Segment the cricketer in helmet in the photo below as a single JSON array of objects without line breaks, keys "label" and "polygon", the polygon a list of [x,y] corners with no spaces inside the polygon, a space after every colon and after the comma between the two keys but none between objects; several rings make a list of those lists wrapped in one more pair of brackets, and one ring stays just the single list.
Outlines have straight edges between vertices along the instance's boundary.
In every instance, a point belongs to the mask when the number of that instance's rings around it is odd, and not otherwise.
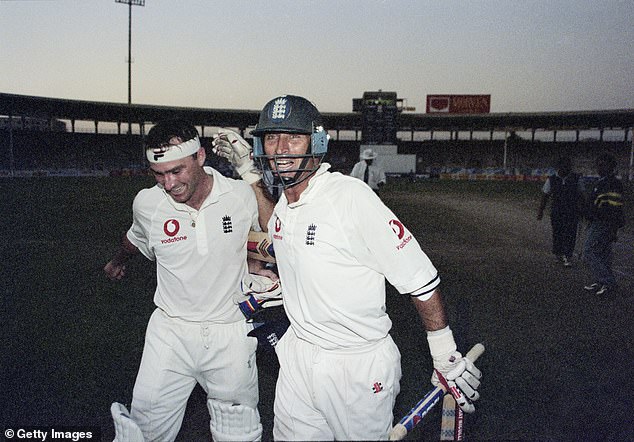
[{"label": "cricketer in helmet", "polygon": [[316,172],[327,151],[328,137],[327,133],[323,126],[321,114],[311,102],[302,97],[291,95],[283,95],[268,102],[261,112],[257,126],[252,132],[254,139],[253,145],[254,158],[259,164],[260,169],[264,171],[271,170],[274,181],[272,184],[288,188],[302,184],[307,185],[306,180]]},{"label": "cricketer in helmet", "polygon": [[398,348],[390,336],[391,323],[386,306],[386,282],[411,298],[423,325],[414,339],[427,339],[435,371],[431,378],[433,385],[439,385],[442,377],[464,412],[476,411],[472,402],[479,398],[481,371],[459,352],[448,322],[439,288],[440,274],[411,232],[368,186],[358,179],[329,170],[330,164],[322,162],[327,146],[327,138],[319,112],[308,100],[295,96],[281,96],[266,103],[254,132],[254,157],[266,172],[277,178],[284,191],[277,202],[266,227],[275,251],[277,269],[284,292],[283,306],[290,324],[275,346],[280,368],[275,386],[273,440],[386,440],[391,432],[394,420],[393,409],[400,390],[401,358]]}]

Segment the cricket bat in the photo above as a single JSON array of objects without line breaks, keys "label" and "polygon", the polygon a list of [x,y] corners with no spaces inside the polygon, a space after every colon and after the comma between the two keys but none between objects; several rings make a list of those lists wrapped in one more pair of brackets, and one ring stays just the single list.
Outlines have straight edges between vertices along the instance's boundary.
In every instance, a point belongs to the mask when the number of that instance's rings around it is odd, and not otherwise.
[{"label": "cricket bat", "polygon": [[247,254],[249,258],[251,258],[271,263],[276,263],[275,256],[272,242],[266,232],[259,232],[251,230],[249,233],[247,243]]},{"label": "cricket bat", "polygon": [[[423,418],[440,400],[448,390],[442,384],[431,390],[393,427],[389,435],[389,440],[402,440]],[[473,363],[483,354],[485,347],[479,343],[472,347],[466,355]]]},{"label": "cricket bat", "polygon": [[443,399],[440,438],[441,441],[459,441],[463,440],[464,419],[464,412],[458,405],[454,397],[450,394],[446,393]]}]

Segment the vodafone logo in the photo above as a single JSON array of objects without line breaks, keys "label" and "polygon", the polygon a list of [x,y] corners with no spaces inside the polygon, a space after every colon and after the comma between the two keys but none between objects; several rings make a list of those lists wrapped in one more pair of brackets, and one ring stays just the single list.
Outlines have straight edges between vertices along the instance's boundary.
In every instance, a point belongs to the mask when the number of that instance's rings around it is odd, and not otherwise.
[{"label": "vodafone logo", "polygon": [[396,246],[397,250],[403,249],[412,239],[412,235],[410,234],[405,238],[405,228],[401,222],[396,219],[392,219],[394,220],[389,221],[390,226],[401,242]]},{"label": "vodafone logo", "polygon": [[389,223],[392,229],[399,239],[402,239],[404,235],[405,230],[403,224],[399,221],[395,219],[391,220]]},{"label": "vodafone logo", "polygon": [[167,236],[172,237],[176,235],[179,231],[180,230],[180,226],[179,222],[175,219],[168,219],[164,224],[163,228],[164,232]]},{"label": "vodafone logo", "polygon": [[162,244],[169,244],[185,240],[188,240],[186,235],[176,237],[180,229],[180,223],[175,219],[169,219],[164,223],[163,228],[164,233],[170,238],[166,239],[162,239],[160,240]]},{"label": "vodafone logo", "polygon": [[275,233],[273,234],[273,238],[276,239],[280,240],[284,237],[278,233],[281,231],[281,223],[280,219],[276,216],[274,227]]}]

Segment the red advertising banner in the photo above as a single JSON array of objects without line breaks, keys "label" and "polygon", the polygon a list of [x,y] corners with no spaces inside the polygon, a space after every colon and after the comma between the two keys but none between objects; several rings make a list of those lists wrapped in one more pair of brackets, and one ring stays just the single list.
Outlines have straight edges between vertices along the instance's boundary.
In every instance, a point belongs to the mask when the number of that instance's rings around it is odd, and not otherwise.
[{"label": "red advertising banner", "polygon": [[441,113],[464,114],[490,113],[491,95],[427,95],[426,108],[426,113]]}]

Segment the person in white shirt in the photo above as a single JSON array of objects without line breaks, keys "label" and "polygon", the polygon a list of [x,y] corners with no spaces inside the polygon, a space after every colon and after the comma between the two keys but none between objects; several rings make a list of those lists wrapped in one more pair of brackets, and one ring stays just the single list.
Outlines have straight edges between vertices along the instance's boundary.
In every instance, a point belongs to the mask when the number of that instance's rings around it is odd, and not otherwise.
[{"label": "person in white shirt", "polygon": [[381,187],[386,184],[386,176],[384,171],[375,161],[378,156],[379,155],[370,148],[363,150],[360,156],[360,161],[355,164],[350,175],[363,181],[371,187],[377,193]]},{"label": "person in white shirt", "polygon": [[[330,164],[321,162],[327,151],[328,137],[318,110],[311,102],[299,96],[285,95],[271,100],[262,111],[254,132],[253,154],[261,170],[270,170],[283,191],[268,225],[268,232],[273,241],[283,293],[283,304],[291,325],[275,347],[280,366],[276,388],[273,435],[275,440],[358,440],[387,439],[393,422],[393,408],[400,389],[401,368],[399,351],[389,334],[392,323],[386,311],[386,279],[400,292],[410,295],[423,323],[435,368],[462,392],[461,407],[468,412],[474,411],[473,401],[479,398],[480,371],[459,353],[447,321],[439,289],[440,278],[436,269],[409,230],[370,188],[357,179],[328,171]],[[439,380],[435,373],[431,381],[437,385]],[[240,150],[249,145],[242,139]]]},{"label": "person in white shirt", "polygon": [[[255,192],[247,182],[224,177],[214,169],[204,166],[206,155],[194,126],[184,120],[166,120],[152,127],[147,136],[147,158],[157,183],[154,187],[141,190],[134,199],[132,225],[124,236],[120,249],[104,268],[106,275],[114,281],[125,276],[127,260],[139,253],[156,262],[157,282],[154,298],[156,309],[149,320],[143,353],[135,385],[129,418],[141,431],[143,441],[174,441],[179,431],[189,397],[197,382],[206,390],[211,432],[214,440],[260,440],[262,431],[258,409],[258,383],[256,361],[257,339],[246,335],[252,329],[233,300],[248,269],[246,243],[249,230],[260,230]],[[124,411],[112,416],[128,425]]]}]

